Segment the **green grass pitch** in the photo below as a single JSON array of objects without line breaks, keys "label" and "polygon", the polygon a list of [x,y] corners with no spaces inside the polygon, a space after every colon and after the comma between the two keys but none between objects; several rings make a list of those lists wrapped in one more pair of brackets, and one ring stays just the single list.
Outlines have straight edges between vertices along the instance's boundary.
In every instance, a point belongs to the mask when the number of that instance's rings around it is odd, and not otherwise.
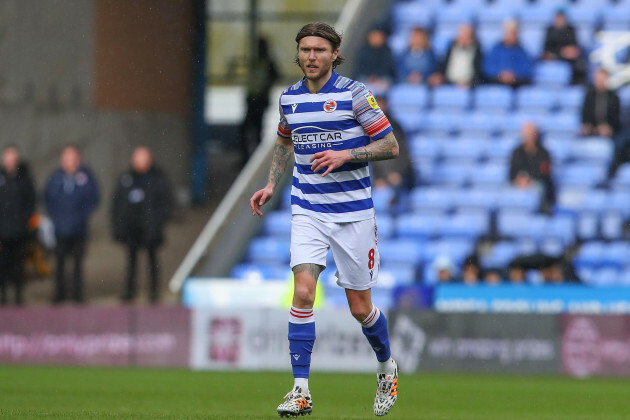
[{"label": "green grass pitch", "polygon": [[[0,366],[0,419],[52,418],[57,419],[113,419],[128,418],[151,419],[276,419],[275,408],[292,384],[291,373],[195,372],[183,370]],[[401,375],[399,401],[386,418],[395,419],[630,419],[630,382],[618,379],[598,379],[580,380],[562,377],[434,374]],[[313,415],[303,419],[373,419],[372,404],[375,387],[375,375],[353,374],[330,374],[314,373],[310,381],[314,404]]]}]

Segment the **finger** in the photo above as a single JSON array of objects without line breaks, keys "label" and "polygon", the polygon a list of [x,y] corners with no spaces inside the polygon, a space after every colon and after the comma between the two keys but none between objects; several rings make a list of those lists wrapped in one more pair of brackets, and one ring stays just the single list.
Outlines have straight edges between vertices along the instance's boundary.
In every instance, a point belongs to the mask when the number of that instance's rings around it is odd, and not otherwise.
[{"label": "finger", "polygon": [[317,152],[311,157],[310,162],[312,162],[324,156],[324,152]]},{"label": "finger", "polygon": [[322,174],[322,178],[323,177],[329,174],[334,168],[331,164],[330,166],[328,166],[327,170]]}]

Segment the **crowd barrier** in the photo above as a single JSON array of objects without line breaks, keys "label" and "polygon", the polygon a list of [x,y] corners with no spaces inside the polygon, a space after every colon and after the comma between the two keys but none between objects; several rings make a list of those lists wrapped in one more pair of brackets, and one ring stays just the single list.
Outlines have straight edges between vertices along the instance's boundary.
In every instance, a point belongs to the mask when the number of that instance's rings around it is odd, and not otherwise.
[{"label": "crowd barrier", "polygon": [[[287,332],[287,310],[274,308],[235,309],[164,307],[128,308],[100,308],[79,307],[40,309],[0,309],[0,364],[41,364],[186,367],[203,370],[268,370],[289,371]],[[630,315],[449,313],[411,310],[394,310],[388,312],[392,350],[403,372],[488,372],[522,374],[566,374],[579,377],[600,376],[630,376]],[[374,372],[375,358],[357,323],[346,310],[324,308],[315,311],[317,338],[312,359],[312,371],[335,371]]]}]

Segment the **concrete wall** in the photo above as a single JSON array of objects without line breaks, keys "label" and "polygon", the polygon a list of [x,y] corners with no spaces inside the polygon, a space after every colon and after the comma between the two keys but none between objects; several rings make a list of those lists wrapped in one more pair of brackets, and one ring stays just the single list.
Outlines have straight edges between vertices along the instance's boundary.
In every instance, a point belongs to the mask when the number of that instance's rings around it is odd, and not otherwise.
[{"label": "concrete wall", "polygon": [[[17,144],[34,172],[38,188],[42,188],[48,175],[57,165],[59,152],[67,142],[76,143],[83,149],[86,162],[91,165],[99,178],[104,194],[102,203],[93,224],[98,230],[107,227],[106,217],[111,189],[118,174],[128,166],[128,156],[134,145],[145,144],[154,149],[156,161],[169,173],[176,187],[187,189],[189,180],[189,122],[191,45],[192,0],[163,1],[153,0],[1,0],[0,8],[0,149],[11,143]],[[140,79],[147,83],[134,92],[129,86],[137,86]],[[168,53],[156,57],[155,51],[164,51]],[[166,91],[161,102],[157,99],[162,91]],[[169,27],[162,24],[169,19],[173,22]],[[126,55],[123,63],[119,59],[123,51]],[[172,12],[176,3],[178,13]],[[120,32],[121,25],[127,29]]]}]

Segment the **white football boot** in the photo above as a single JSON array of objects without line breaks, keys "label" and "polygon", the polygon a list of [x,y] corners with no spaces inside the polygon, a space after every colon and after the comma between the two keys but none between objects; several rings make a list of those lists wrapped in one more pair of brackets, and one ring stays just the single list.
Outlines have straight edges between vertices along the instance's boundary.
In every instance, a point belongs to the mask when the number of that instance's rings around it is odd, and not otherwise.
[{"label": "white football boot", "polygon": [[285,401],[278,406],[277,411],[280,417],[293,417],[302,416],[311,414],[313,405],[310,392],[306,393],[302,392],[302,388],[297,386],[285,396]]},{"label": "white football boot", "polygon": [[396,402],[398,393],[398,367],[396,362],[392,360],[394,366],[394,370],[393,374],[377,374],[377,388],[374,403],[374,414],[377,416],[382,416],[386,415]]}]

